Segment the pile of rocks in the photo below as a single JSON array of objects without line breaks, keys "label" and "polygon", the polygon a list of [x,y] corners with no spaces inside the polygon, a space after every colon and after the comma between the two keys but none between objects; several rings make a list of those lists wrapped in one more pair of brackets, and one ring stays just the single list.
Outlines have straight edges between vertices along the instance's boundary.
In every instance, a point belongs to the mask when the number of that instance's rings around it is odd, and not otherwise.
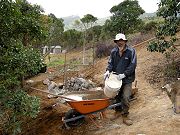
[{"label": "pile of rocks", "polygon": [[76,78],[72,78],[66,82],[66,85],[65,89],[69,91],[73,91],[86,90],[90,89],[95,87],[95,84],[90,80],[86,80],[82,78],[74,77]]},{"label": "pile of rocks", "polygon": [[50,98],[54,97],[56,96],[50,95],[52,94],[57,95],[61,95],[65,93],[66,92],[63,88],[63,84],[60,83],[58,84],[52,81],[51,82],[48,78],[44,80],[43,83],[45,85],[47,85],[47,90],[48,88],[49,93],[52,93],[47,96]]},{"label": "pile of rocks", "polygon": [[[84,78],[80,78],[76,77],[77,78],[71,78],[69,81],[68,79],[65,85],[64,85],[61,83],[58,84],[54,82],[49,80],[48,78],[43,81],[43,84],[46,85],[47,85],[47,90],[48,88],[49,93],[51,93],[55,95],[62,95],[68,92],[73,91],[87,90],[95,87],[95,85],[92,81],[83,79]],[[50,94],[48,96],[49,98],[56,97]]]}]

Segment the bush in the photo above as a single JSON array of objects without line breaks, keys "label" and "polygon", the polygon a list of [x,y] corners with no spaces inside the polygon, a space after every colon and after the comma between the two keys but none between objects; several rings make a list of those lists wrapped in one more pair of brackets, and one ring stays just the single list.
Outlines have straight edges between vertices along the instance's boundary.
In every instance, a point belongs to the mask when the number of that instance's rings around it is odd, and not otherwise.
[{"label": "bush", "polygon": [[166,78],[170,79],[171,78],[179,78],[180,76],[180,61],[172,61],[172,62],[166,65],[164,70],[164,74]]},{"label": "bush", "polygon": [[[21,121],[19,120],[22,120],[24,116],[25,118],[28,117],[35,118],[37,115],[40,109],[40,105],[39,98],[38,98],[34,96],[30,96],[25,92],[21,89],[17,89],[13,92],[9,90],[5,89],[1,87],[0,90],[0,98],[2,102],[1,103],[0,112],[0,116],[4,116],[2,117],[0,117],[0,122],[1,120],[0,126],[3,127],[3,132],[6,134],[17,134],[21,132],[21,127],[20,129]],[[8,95],[8,99],[7,97]]]},{"label": "bush", "polygon": [[44,63],[43,63],[41,68],[39,72],[40,73],[45,73],[47,70],[47,65]]},{"label": "bush", "polygon": [[11,47],[7,48],[1,48],[1,55],[0,53],[1,58],[0,65],[1,63],[0,70],[0,115],[8,114],[6,119],[0,119],[2,122],[1,128],[3,126],[4,133],[9,134],[16,134],[20,133],[21,129],[20,127],[22,118],[31,117],[33,118],[38,114],[39,110],[39,99],[33,96],[29,96],[20,86],[23,77],[26,77],[35,74],[37,74],[40,70],[43,64],[41,60],[41,57],[39,52],[34,50],[30,48],[23,47],[21,43],[17,42],[17,43],[13,42],[15,43],[10,43]]},{"label": "bush", "polygon": [[97,44],[96,51],[95,53],[97,58],[101,58],[105,56],[109,56],[111,51],[113,47],[113,45],[111,45],[99,44],[98,46]]},{"label": "bush", "polygon": [[[3,133],[8,134],[17,134],[21,131],[20,129],[21,121],[23,118],[30,117],[34,118],[37,114],[39,111],[39,99],[33,96],[30,96],[21,88],[20,87],[22,83],[22,78],[39,72],[41,68],[43,63],[42,64],[41,56],[39,52],[32,49],[33,48],[28,48],[24,47],[21,43],[15,40],[8,40],[12,42],[6,44],[7,47],[1,47],[0,50],[0,65],[1,63],[0,70],[0,120],[3,124],[0,123],[0,128],[3,128]],[[6,116],[3,114],[7,114],[7,118],[1,117],[2,116]]]},{"label": "bush", "polygon": [[25,0],[20,0],[16,1],[12,0],[0,0],[0,46],[0,129],[2,134],[9,134],[13,135],[17,134],[21,131],[20,126],[22,121],[28,117],[34,118],[39,111],[39,99],[33,96],[29,96],[22,87],[23,78],[32,74],[37,74],[40,70],[42,66],[41,54],[30,46],[34,42],[38,42],[46,37],[46,29],[43,24],[42,17],[41,12],[42,14],[42,9],[37,5],[31,5]]},{"label": "bush", "polygon": [[155,31],[157,28],[157,23],[153,21],[149,21],[151,22],[146,23],[141,30],[142,33],[147,33],[149,31]]}]

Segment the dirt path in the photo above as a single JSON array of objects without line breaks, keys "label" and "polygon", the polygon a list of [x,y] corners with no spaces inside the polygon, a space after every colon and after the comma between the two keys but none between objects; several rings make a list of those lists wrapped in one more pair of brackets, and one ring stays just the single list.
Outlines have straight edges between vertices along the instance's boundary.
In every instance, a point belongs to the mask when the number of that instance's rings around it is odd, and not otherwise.
[{"label": "dirt path", "polygon": [[[138,82],[138,88],[139,88],[137,100],[131,102],[130,115],[133,121],[133,125],[128,127],[122,123],[122,119],[120,117],[114,121],[110,121],[109,119],[97,120],[103,127],[98,130],[87,118],[87,122],[79,127],[69,130],[63,130],[59,127],[62,125],[61,119],[64,114],[69,108],[62,104],[52,109],[46,109],[49,105],[56,101],[55,99],[51,100],[48,100],[46,95],[35,92],[31,93],[41,97],[42,106],[42,111],[36,120],[32,121],[31,126],[26,132],[22,133],[28,135],[80,135],[85,134],[90,135],[94,134],[101,135],[135,135],[139,134],[152,135],[178,135],[180,132],[180,114],[174,114],[172,109],[172,105],[166,94],[162,93],[160,89],[155,88],[148,83],[146,79],[145,79],[151,69],[152,66],[157,64],[159,60],[164,59],[160,54],[147,52],[145,47],[146,43],[143,44],[143,45],[136,47],[138,62],[136,73],[136,79]],[[104,58],[96,64],[94,68],[90,68],[81,72],[86,76],[84,77],[90,78],[101,86],[103,83],[102,77],[107,63],[108,58]],[[106,113],[107,117],[111,116],[114,112],[111,110],[107,110]],[[43,88],[43,85],[39,85],[38,88]]]},{"label": "dirt path", "polygon": [[162,59],[160,54],[147,52],[145,47],[141,46],[136,48],[137,52],[138,60],[138,64],[137,69],[136,78],[138,82],[138,86],[139,90],[138,95],[138,99],[131,104],[130,115],[133,121],[133,125],[128,127],[123,124],[121,118],[117,119],[113,124],[117,124],[120,126],[116,126],[112,129],[105,130],[95,132],[98,134],[109,135],[123,134],[121,135],[134,135],[138,134],[155,135],[178,135],[180,132],[180,115],[178,114],[174,114],[171,103],[169,99],[166,94],[164,94],[158,89],[153,88],[145,79],[145,73],[146,75],[149,69],[150,71],[151,66],[156,65],[159,60]]}]

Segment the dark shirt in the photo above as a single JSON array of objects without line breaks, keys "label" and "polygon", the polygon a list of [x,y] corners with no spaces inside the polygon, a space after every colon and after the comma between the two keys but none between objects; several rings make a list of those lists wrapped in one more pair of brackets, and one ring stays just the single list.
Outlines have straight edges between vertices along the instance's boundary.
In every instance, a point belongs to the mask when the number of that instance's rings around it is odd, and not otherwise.
[{"label": "dark shirt", "polygon": [[126,45],[126,47],[123,53],[122,52],[122,56],[121,57],[119,53],[119,49],[120,48],[116,47],[112,49],[108,63],[107,69],[105,69],[111,71],[109,72],[114,72],[118,74],[122,74],[124,73],[126,77],[122,80],[124,84],[125,83],[130,83],[134,81],[135,79],[135,69],[137,64],[137,60],[136,53],[135,49],[130,47]]}]

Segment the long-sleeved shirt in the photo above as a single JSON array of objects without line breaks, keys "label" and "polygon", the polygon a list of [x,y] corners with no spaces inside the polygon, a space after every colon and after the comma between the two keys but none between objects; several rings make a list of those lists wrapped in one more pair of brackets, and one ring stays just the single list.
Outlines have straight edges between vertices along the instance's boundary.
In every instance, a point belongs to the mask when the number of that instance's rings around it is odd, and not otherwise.
[{"label": "long-sleeved shirt", "polygon": [[111,72],[116,72],[118,74],[122,74],[124,73],[126,77],[122,80],[124,84],[125,83],[130,83],[134,81],[135,79],[135,69],[137,64],[137,60],[136,53],[135,49],[130,47],[126,45],[124,52],[123,52],[121,57],[119,53],[119,48],[117,47],[113,48],[111,52],[110,59],[109,57],[108,65],[106,70],[109,70]]}]

